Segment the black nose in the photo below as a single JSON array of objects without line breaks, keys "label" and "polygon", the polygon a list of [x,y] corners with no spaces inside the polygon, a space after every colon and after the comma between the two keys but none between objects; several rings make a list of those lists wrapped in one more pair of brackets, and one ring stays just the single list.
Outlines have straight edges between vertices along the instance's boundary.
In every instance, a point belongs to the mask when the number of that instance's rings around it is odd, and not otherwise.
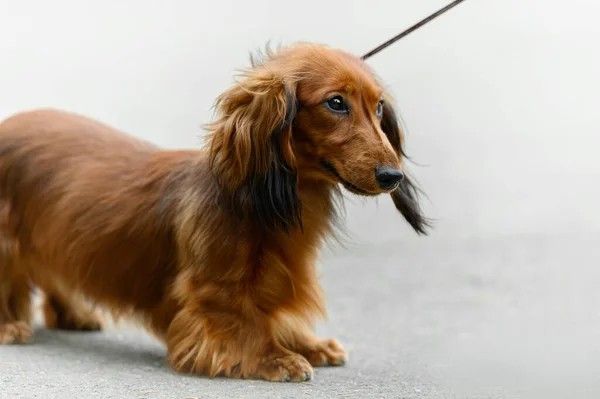
[{"label": "black nose", "polygon": [[391,167],[377,167],[375,173],[376,179],[380,188],[385,190],[389,190],[393,189],[403,180],[404,176],[402,171]]}]

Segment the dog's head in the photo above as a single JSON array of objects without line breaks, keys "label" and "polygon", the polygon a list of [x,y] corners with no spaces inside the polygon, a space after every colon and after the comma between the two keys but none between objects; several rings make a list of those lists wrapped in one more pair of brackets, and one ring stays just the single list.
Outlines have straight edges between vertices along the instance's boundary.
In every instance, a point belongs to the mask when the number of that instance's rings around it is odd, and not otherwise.
[{"label": "dog's head", "polygon": [[269,51],[263,60],[242,73],[240,82],[217,98],[218,119],[209,128],[211,166],[225,192],[244,213],[254,215],[259,223],[272,230],[281,229],[286,230],[300,224],[301,204],[297,194],[299,178],[319,180],[340,183],[349,191],[359,195],[373,196],[385,193],[391,194],[395,205],[416,232],[423,235],[428,224],[420,211],[416,188],[403,169],[404,158],[404,139],[389,95],[365,63],[357,57],[341,51],[310,44],[299,44],[278,50],[275,54]]}]

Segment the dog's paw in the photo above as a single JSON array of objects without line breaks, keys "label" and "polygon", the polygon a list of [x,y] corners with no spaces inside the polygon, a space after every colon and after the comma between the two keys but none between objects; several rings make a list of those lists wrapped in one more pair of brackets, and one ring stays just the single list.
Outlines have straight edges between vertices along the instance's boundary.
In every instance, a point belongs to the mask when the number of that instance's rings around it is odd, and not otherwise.
[{"label": "dog's paw", "polygon": [[327,366],[340,366],[344,365],[348,358],[347,353],[341,344],[334,339],[319,340],[313,347],[312,349],[302,354],[305,356],[312,366],[318,367]]},{"label": "dog's paw", "polygon": [[59,328],[64,330],[81,331],[89,331],[89,332],[102,330],[103,326],[103,321],[101,317],[93,313],[89,313],[91,314],[75,319],[69,319],[65,320],[60,324]]},{"label": "dog's paw", "polygon": [[313,370],[310,364],[303,356],[296,354],[291,354],[273,358],[263,363],[260,367],[258,373],[258,377],[272,382],[304,382],[312,379],[313,375]]},{"label": "dog's paw", "polygon": [[20,321],[15,322],[0,323],[0,345],[21,344],[28,343],[32,341],[33,336],[33,332],[31,327],[28,322]]},{"label": "dog's paw", "polygon": [[104,322],[103,318],[100,314],[91,311],[85,314],[78,317],[73,317],[66,319],[60,327],[62,329],[68,330],[83,331],[98,331],[102,330]]},{"label": "dog's paw", "polygon": [[47,305],[44,310],[45,322],[47,328],[71,331],[98,331],[102,329],[104,320],[100,314],[90,310],[79,310],[77,313],[70,309],[60,308],[58,309],[54,306]]}]

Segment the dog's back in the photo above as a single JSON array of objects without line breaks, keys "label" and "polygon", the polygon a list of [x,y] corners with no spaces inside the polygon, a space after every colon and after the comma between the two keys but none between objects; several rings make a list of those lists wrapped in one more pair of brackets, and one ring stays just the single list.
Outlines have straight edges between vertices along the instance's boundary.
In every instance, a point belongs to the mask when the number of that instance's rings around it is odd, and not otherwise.
[{"label": "dog's back", "polygon": [[[113,190],[117,181],[127,178],[127,171],[135,173],[156,149],[152,145],[121,133],[103,124],[79,115],[53,110],[38,110],[15,115],[0,123],[0,198],[4,201],[8,201],[12,207],[22,207],[32,200],[44,200],[49,203],[62,193],[75,191],[82,195],[87,192],[96,194],[99,185],[108,190]],[[87,176],[84,182],[78,176]],[[92,181],[89,176],[95,176]]]},{"label": "dog's back", "polygon": [[79,115],[53,110],[37,110],[16,115],[0,123],[0,264],[0,313],[0,324],[7,319],[23,319],[13,304],[26,301],[15,287],[28,285],[31,280],[64,307],[72,300],[64,297],[70,292],[84,291],[92,298],[116,308],[125,307],[150,308],[160,297],[164,288],[151,282],[166,282],[173,258],[173,247],[163,245],[169,241],[168,215],[162,214],[160,205],[163,195],[166,178],[171,172],[170,167],[182,162],[183,157],[161,152],[155,146],[119,132],[103,124]]}]

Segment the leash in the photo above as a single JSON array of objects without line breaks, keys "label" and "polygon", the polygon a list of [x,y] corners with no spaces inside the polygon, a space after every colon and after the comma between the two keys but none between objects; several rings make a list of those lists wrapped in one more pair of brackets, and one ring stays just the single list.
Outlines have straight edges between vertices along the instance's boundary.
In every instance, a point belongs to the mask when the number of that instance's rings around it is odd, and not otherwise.
[{"label": "leash", "polygon": [[392,44],[411,33],[452,8],[466,0],[456,0],[445,7],[439,10],[433,14],[417,23],[396,36],[387,41],[364,55],[361,57],[364,61]]}]

